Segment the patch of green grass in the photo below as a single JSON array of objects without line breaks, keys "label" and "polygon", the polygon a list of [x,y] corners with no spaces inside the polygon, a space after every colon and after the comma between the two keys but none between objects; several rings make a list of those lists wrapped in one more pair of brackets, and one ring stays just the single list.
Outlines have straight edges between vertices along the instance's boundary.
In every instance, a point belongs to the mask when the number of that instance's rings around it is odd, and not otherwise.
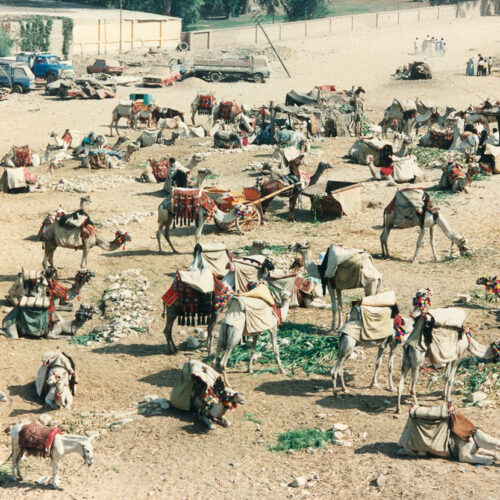
[{"label": "patch of green grass", "polygon": [[332,430],[324,431],[311,428],[303,428],[281,433],[278,437],[278,442],[276,446],[269,448],[273,451],[283,451],[285,452],[289,450],[299,451],[310,447],[315,448],[322,448],[325,442],[331,442],[333,433]]},{"label": "patch of green grass", "polygon": [[[271,245],[267,247],[266,248],[266,249],[272,251],[274,255],[275,254],[282,254],[288,252],[288,247],[283,245]],[[239,248],[241,251],[248,255],[250,253],[251,247],[250,245],[246,245]]]},{"label": "patch of green grass", "polygon": [[259,419],[255,417],[253,413],[247,412],[245,412],[245,419],[249,421],[257,424],[261,424],[263,423],[262,420]]},{"label": "patch of green grass", "polygon": [[[464,386],[460,391],[463,395],[467,396],[479,390],[486,392],[496,392],[500,387],[500,369],[497,364],[496,364],[473,357],[468,357],[461,361],[457,373],[458,378],[463,378]],[[467,405],[472,405],[476,403],[467,403]],[[496,373],[496,379],[493,377]],[[488,380],[489,384],[485,384]]]},{"label": "patch of green grass", "polygon": [[[278,341],[286,339],[290,342],[286,345],[280,345],[280,357],[285,370],[293,375],[299,369],[308,374],[326,374],[331,370],[332,364],[338,353],[338,337],[321,335],[322,331],[314,324],[298,324],[285,322],[279,330],[278,335]],[[277,368],[269,332],[264,332],[259,338],[256,348],[256,353],[260,353],[261,357],[254,362],[256,364],[273,366],[257,371],[262,372],[276,372]],[[238,345],[233,351],[228,361],[228,366],[234,366],[240,363],[248,363],[251,353],[251,347]]]},{"label": "patch of green grass", "polygon": [[71,337],[70,342],[70,344],[77,345],[86,345],[90,342],[98,341],[100,337],[98,333],[90,333],[88,334],[76,336]]}]

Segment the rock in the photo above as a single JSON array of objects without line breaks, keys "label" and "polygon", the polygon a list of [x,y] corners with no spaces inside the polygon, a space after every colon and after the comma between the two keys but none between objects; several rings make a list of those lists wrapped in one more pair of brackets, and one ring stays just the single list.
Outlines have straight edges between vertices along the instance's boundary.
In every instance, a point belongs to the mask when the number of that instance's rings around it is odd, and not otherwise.
[{"label": "rock", "polygon": [[285,347],[283,346],[288,346],[290,344],[290,340],[286,338],[282,338],[284,339],[280,339],[279,344],[280,342],[280,346]]},{"label": "rock", "polygon": [[7,402],[8,400],[6,395],[1,391],[0,392],[0,402]]},{"label": "rock", "polygon": [[470,402],[474,403],[478,403],[488,398],[487,394],[481,391],[476,391],[468,396],[467,401]]},{"label": "rock", "polygon": [[49,427],[53,420],[52,416],[51,416],[47,414],[41,414],[38,418],[38,420],[41,424]]},{"label": "rock", "polygon": [[348,427],[346,424],[340,423],[335,423],[332,428],[333,431],[345,431],[349,428]]},{"label": "rock", "polygon": [[200,347],[201,345],[201,344],[194,336],[190,336],[186,341],[186,347],[189,349],[196,349]]},{"label": "rock", "polygon": [[357,438],[358,437],[363,440],[366,440],[368,435],[368,433],[366,432],[361,432],[357,434]]},{"label": "rock", "polygon": [[456,302],[465,303],[470,303],[471,301],[472,300],[470,295],[466,294],[458,294],[456,300]]},{"label": "rock", "polygon": [[335,431],[333,434],[333,438],[335,441],[340,440],[342,440],[344,436],[342,432],[340,431]]},{"label": "rock", "polygon": [[317,413],[316,418],[322,419],[326,419],[326,414],[318,414]]},{"label": "rock", "polygon": [[124,418],[111,423],[111,426],[119,426],[124,425],[130,423],[134,421],[132,418]]},{"label": "rock", "polygon": [[289,483],[289,486],[295,488],[304,487],[307,483],[307,481],[305,477],[299,476],[300,477],[295,477],[291,483]]},{"label": "rock", "polygon": [[381,474],[373,481],[373,484],[379,488],[383,486],[386,482],[386,476]]},{"label": "rock", "polygon": [[293,449],[289,449],[288,451],[287,449],[287,454],[290,455],[292,455],[296,453]]},{"label": "rock", "polygon": [[351,447],[353,446],[351,442],[347,440],[342,440],[336,440],[332,443],[338,446],[345,447]]},{"label": "rock", "polygon": [[199,338],[205,340],[208,338],[208,333],[207,331],[203,331],[199,334]]},{"label": "rock", "polygon": [[309,446],[306,450],[307,453],[310,454],[315,454],[316,452],[316,450],[314,448],[310,447]]},{"label": "rock", "polygon": [[494,401],[486,399],[484,399],[478,403],[478,406],[484,408],[492,406],[496,406],[495,405]]}]

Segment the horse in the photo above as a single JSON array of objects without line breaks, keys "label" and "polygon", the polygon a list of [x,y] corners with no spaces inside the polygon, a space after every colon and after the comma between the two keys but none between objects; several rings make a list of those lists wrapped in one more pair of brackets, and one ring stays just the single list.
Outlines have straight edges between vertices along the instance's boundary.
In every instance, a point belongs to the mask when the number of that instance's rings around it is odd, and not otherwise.
[{"label": "horse", "polygon": [[153,110],[152,115],[152,121],[157,127],[159,119],[172,118],[179,116],[184,123],[184,113],[174,109],[166,107],[158,107]]}]

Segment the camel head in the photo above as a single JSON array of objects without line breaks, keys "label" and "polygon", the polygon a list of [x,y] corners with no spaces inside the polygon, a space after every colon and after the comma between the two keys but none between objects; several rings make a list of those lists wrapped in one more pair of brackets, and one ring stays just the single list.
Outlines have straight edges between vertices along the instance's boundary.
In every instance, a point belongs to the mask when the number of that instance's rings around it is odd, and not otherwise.
[{"label": "camel head", "polygon": [[79,323],[83,324],[88,321],[92,319],[94,314],[97,314],[97,310],[93,305],[81,304],[79,309],[78,310],[75,314],[75,320]]},{"label": "camel head", "polygon": [[468,248],[468,242],[464,235],[458,235],[459,242],[458,246],[459,252],[461,256],[470,256],[472,255],[472,251]]},{"label": "camel head", "polygon": [[332,163],[325,161],[321,161],[318,165],[318,169],[320,172],[324,172],[325,170],[332,169],[334,168]]},{"label": "camel head", "polygon": [[484,275],[483,276],[477,279],[476,284],[479,285],[486,285],[494,283],[497,281],[497,276],[492,276],[486,277],[488,276]]},{"label": "camel head", "polygon": [[255,240],[251,242],[253,243],[252,244],[250,252],[252,254],[259,253],[264,249],[270,247],[271,245],[270,243],[264,240]]},{"label": "camel head", "polygon": [[413,317],[423,314],[430,308],[431,302],[432,290],[428,288],[424,289],[421,289],[417,291],[415,296],[412,301],[414,309],[410,316]]},{"label": "camel head", "polygon": [[296,252],[300,253],[302,251],[306,251],[310,249],[310,245],[309,241],[306,241],[302,242],[296,242],[288,246],[288,250],[291,252]]},{"label": "camel head", "polygon": [[75,277],[75,287],[79,290],[84,285],[89,282],[90,282],[91,278],[95,277],[96,275],[95,273],[89,270],[85,270],[81,269],[77,273]]},{"label": "camel head", "polygon": [[214,172],[209,168],[201,168],[203,169],[198,169],[198,176],[202,178],[204,178],[212,174]]},{"label": "camel head", "polygon": [[115,241],[116,241],[120,244],[124,244],[127,242],[131,242],[132,240],[132,238],[127,231],[125,233],[120,230],[117,230],[115,234]]},{"label": "camel head", "polygon": [[223,391],[219,400],[225,409],[229,410],[236,409],[238,404],[242,405],[246,404],[245,403],[243,396],[232,389],[226,386]]}]

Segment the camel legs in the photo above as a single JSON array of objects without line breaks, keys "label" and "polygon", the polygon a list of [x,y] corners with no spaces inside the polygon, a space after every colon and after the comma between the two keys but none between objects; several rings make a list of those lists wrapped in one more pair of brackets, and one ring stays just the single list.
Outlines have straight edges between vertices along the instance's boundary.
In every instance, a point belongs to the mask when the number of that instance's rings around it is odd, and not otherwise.
[{"label": "camel legs", "polygon": [[175,253],[179,253],[174,247],[170,239],[169,232],[173,219],[173,215],[169,212],[167,220],[164,224],[162,229],[161,231],[160,227],[157,233],[157,238],[159,243],[160,251],[161,253],[161,244],[160,242],[161,238],[161,234],[163,234],[171,248],[174,254]]},{"label": "camel legs", "polygon": [[393,377],[393,372],[394,360],[396,351],[397,343],[394,341],[389,343],[390,349],[388,364],[388,389],[390,392],[394,392]]},{"label": "camel legs", "polygon": [[419,235],[417,240],[415,253],[412,260],[412,263],[415,263],[416,261],[419,250],[422,244],[425,232],[425,226],[422,226],[420,229]]},{"label": "camel legs", "polygon": [[[474,438],[467,442],[458,439],[458,457],[460,462],[475,464],[492,465],[496,456],[495,450],[499,449],[500,445],[500,441],[497,440],[477,429]],[[482,452],[483,453],[478,453],[480,447]]]},{"label": "camel legs", "polygon": [[259,336],[257,335],[253,335],[252,338],[252,342],[251,355],[249,360],[248,369],[248,373],[253,373],[253,367],[252,367],[254,359],[257,341]]},{"label": "camel legs", "polygon": [[446,368],[445,383],[443,394],[443,399],[448,402],[452,401],[451,400],[451,396],[454,380],[455,375],[458,368],[459,363],[460,359],[456,359],[448,364]]},{"label": "camel legs", "polygon": [[388,238],[391,230],[391,226],[385,223],[385,220],[383,230],[380,237],[382,253],[382,256],[388,258],[390,257],[388,247]]},{"label": "camel legs", "polygon": [[344,380],[343,367],[346,360],[350,355],[353,351],[356,344],[356,342],[347,335],[341,335],[339,338],[339,352],[337,360],[331,372],[333,387],[333,396],[337,397],[338,395],[336,387],[337,375],[340,375],[341,385],[343,393],[349,393],[348,389],[346,388]]},{"label": "camel legs", "polygon": [[86,269],[86,266],[88,255],[90,248],[84,242],[83,246],[82,255],[81,265],[80,268],[82,269]]},{"label": "camel legs", "polygon": [[17,478],[22,481],[23,479],[20,466],[21,464],[21,460],[24,454],[24,452],[21,448],[17,447],[13,449],[12,456],[12,479],[16,480],[16,470],[17,472]]},{"label": "camel legs", "polygon": [[42,263],[44,270],[48,270],[49,266],[55,269],[55,267],[53,261],[54,254],[57,247],[53,245],[48,242],[44,242],[44,258]]},{"label": "camel legs", "polygon": [[289,197],[289,216],[288,218],[290,222],[295,222],[295,210],[299,194],[298,192],[293,194]]},{"label": "camel legs", "polygon": [[174,306],[170,307],[166,306],[167,314],[166,324],[164,330],[164,334],[166,338],[167,348],[170,354],[176,354],[178,351],[173,339],[172,335],[172,331],[175,320],[177,316],[177,312]]},{"label": "camel legs", "polygon": [[[232,346],[226,346],[226,348],[221,360],[220,365],[221,372],[225,386],[231,387],[227,376],[226,369],[227,363],[234,347],[234,345]],[[217,348],[219,351],[219,344]]]},{"label": "camel legs", "polygon": [[277,364],[278,364],[279,369],[281,374],[286,374],[286,372],[283,367],[282,364],[280,357],[279,349],[277,341],[277,329],[278,329],[277,325],[270,329],[270,333],[272,341],[273,349]]},{"label": "camel legs", "polygon": [[204,210],[200,207],[200,209],[198,213],[198,218],[196,230],[195,235],[195,241],[197,245],[200,241],[202,235],[203,229],[205,222],[205,218],[206,214]]},{"label": "camel legs", "polygon": [[386,344],[384,341],[379,347],[378,350],[373,377],[369,387],[370,388],[378,387],[377,378],[378,372],[380,368],[382,361]]},{"label": "camel legs", "polygon": [[215,314],[212,315],[208,325],[207,326],[207,347],[208,355],[212,354],[211,353],[213,336],[213,331],[217,323],[218,316],[216,312]]},{"label": "camel legs", "polygon": [[434,260],[436,262],[438,262],[438,259],[435,247],[435,228],[433,224],[429,229],[430,235],[430,242]]}]

